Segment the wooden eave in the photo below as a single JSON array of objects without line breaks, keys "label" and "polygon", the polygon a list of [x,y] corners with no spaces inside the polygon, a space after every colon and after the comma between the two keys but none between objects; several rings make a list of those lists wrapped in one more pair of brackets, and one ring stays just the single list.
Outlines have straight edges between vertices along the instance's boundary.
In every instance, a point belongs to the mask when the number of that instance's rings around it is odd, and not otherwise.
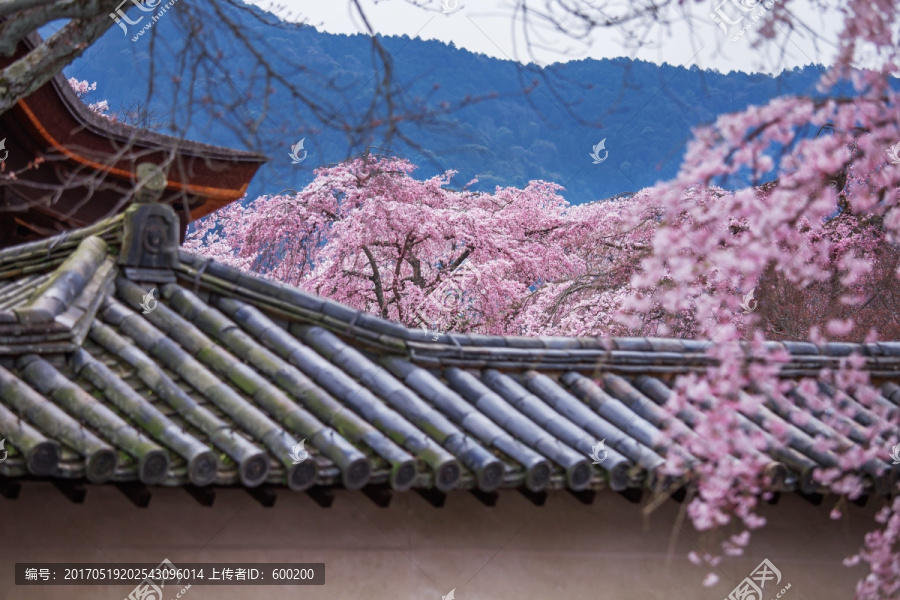
[{"label": "wooden eave", "polygon": [[[79,99],[61,73],[0,117],[0,135],[6,138],[6,171],[19,170],[39,156],[48,160],[40,167],[20,173],[15,181],[5,181],[0,192],[0,247],[36,240],[69,230],[89,226],[128,207],[122,200],[138,181],[135,175],[138,163],[169,164],[164,189],[159,201],[172,206],[181,216],[182,226],[241,198],[257,170],[267,159],[262,155],[223,148],[163,135],[112,121],[94,113]],[[103,185],[93,190],[81,185],[67,189],[53,202],[50,190],[33,187],[58,185],[70,175],[97,174]],[[36,34],[21,42],[13,57],[0,57],[0,69],[20,58],[42,41]],[[131,148],[125,154],[121,148]]]}]

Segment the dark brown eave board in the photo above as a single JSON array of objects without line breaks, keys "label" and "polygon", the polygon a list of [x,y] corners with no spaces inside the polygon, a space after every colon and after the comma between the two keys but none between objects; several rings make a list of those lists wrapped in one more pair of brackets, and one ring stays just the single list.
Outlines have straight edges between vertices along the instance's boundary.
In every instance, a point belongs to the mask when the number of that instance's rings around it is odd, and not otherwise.
[{"label": "dark brown eave board", "polygon": [[[187,223],[208,214],[242,197],[256,171],[267,160],[265,156],[179,139],[115,122],[94,113],[79,99],[61,73],[1,116],[0,123],[9,153],[6,162],[6,171],[20,170],[37,157],[46,157],[47,163],[18,175],[17,181],[7,181],[0,197],[0,246],[15,245],[67,230],[87,226],[126,208],[122,200],[136,183],[136,168],[139,163],[170,164],[160,202],[172,205]],[[50,200],[50,187],[75,173],[98,175],[104,184],[94,190],[80,186],[65,190],[54,202]],[[0,57],[0,68],[19,59],[42,41],[34,34],[21,42],[12,58]]]}]

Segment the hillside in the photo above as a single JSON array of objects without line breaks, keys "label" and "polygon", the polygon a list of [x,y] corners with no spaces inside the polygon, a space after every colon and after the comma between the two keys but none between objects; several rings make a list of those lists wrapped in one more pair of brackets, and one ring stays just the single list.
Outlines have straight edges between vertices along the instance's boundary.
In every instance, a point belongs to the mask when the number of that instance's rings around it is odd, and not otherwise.
[{"label": "hillside", "polygon": [[[462,108],[427,126],[410,126],[407,133],[418,149],[401,141],[390,144],[391,149],[420,165],[420,179],[450,168],[459,171],[452,184],[462,186],[477,176],[476,189],[492,189],[496,185],[523,185],[530,179],[544,179],[565,185],[564,196],[572,203],[581,203],[644,187],[675,175],[692,127],[713,120],[718,114],[736,111],[786,93],[813,93],[820,70],[812,66],[783,73],[780,77],[709,71],[623,59],[578,61],[539,69],[479,55],[439,42],[390,36],[382,42],[393,58],[394,73],[410,106],[418,99],[429,108],[496,93],[498,97]],[[167,50],[158,54],[151,107],[164,118],[190,124],[188,137],[205,142],[261,151],[273,159],[256,177],[251,195],[302,186],[311,180],[313,167],[338,161],[363,149],[364,143],[349,146],[342,132],[321,127],[306,110],[290,101],[285,89],[274,83],[275,94],[252,147],[230,115],[210,116],[199,107],[191,114],[181,106],[184,93],[176,91],[170,75],[177,66],[179,51],[190,40],[170,14],[156,24]],[[291,82],[357,114],[368,104],[375,81],[369,42],[362,36],[331,35],[308,27],[277,28],[245,15],[243,19],[248,37],[260,36],[279,52],[266,57],[275,67],[295,61],[309,67],[303,74],[284,68]],[[97,82],[97,91],[90,99],[107,99],[114,111],[145,99],[148,87],[148,40],[132,41],[115,28],[65,71],[66,75]],[[253,60],[223,35],[225,73],[208,73],[195,84],[195,93],[250,89]],[[345,92],[314,89],[313,71],[330,74]],[[287,152],[302,137],[310,155],[301,165],[292,165]],[[609,158],[594,165],[589,155],[593,146],[604,139]],[[253,115],[260,115],[261,93],[253,89],[244,107]],[[533,80],[539,84],[527,97],[521,90]],[[389,145],[377,135],[367,141],[376,147]]]}]

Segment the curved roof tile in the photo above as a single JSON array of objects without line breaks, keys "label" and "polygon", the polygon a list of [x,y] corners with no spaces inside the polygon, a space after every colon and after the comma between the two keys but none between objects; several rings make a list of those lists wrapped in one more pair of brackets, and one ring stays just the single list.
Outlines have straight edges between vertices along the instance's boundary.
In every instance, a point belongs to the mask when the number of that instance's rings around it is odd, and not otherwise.
[{"label": "curved roof tile", "polygon": [[[697,459],[684,447],[706,415],[690,405],[673,417],[663,410],[675,375],[702,372],[714,363],[703,341],[648,338],[527,338],[454,334],[430,335],[176,249],[178,221],[163,214],[171,208],[144,204],[86,229],[0,251],[0,438],[6,438],[10,455],[0,466],[0,476],[179,485],[194,489],[205,486],[238,485],[253,489],[265,483],[314,492],[330,485],[363,490],[381,503],[387,490],[417,489],[433,501],[452,489],[471,489],[486,499],[499,488],[519,488],[536,498],[544,490],[564,487],[579,495],[605,487],[621,491],[672,484],[685,475],[663,459],[672,451],[688,465]],[[900,412],[900,343],[815,345],[776,341],[767,347],[788,352],[780,374],[785,378],[813,377],[851,352],[860,354],[883,394],[865,405],[822,384],[845,414],[840,432],[822,422],[826,410],[795,389],[783,395],[770,390],[765,405],[736,417],[741,427],[760,438],[762,448],[747,450],[767,464],[773,488],[815,493],[814,471],[836,465],[836,456],[814,442],[819,435],[846,446],[867,444],[862,429]],[[150,257],[122,245],[142,244],[143,220],[158,218],[157,223],[169,223],[159,256]],[[885,460],[871,459],[860,468],[875,490],[885,490],[896,474]],[[883,430],[877,438],[885,443],[896,431]]]}]

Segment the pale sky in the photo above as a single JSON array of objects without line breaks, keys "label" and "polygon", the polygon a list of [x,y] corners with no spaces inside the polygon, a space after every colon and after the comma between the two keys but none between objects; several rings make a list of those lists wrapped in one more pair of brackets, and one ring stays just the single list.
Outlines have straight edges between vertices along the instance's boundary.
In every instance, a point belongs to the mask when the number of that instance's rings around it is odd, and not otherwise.
[{"label": "pale sky", "polygon": [[[539,24],[528,28],[534,43],[531,55],[527,50],[521,20],[513,19],[512,0],[359,0],[374,30],[382,35],[403,35],[438,40],[497,58],[544,64],[584,58],[632,57],[657,63],[731,71],[778,73],[782,69],[814,63],[830,64],[836,30],[841,16],[813,9],[807,0],[796,0],[790,4],[791,11],[804,27],[821,37],[816,43],[809,31],[799,28],[790,33],[779,24],[779,39],[761,48],[751,48],[754,32],[770,14],[762,1],[749,13],[743,13],[737,5],[741,0],[686,2],[685,13],[675,13],[682,8],[667,8],[668,14],[675,22],[670,26],[655,26],[642,32],[643,44],[639,47],[627,39],[621,28],[596,30],[585,40],[574,40]],[[327,32],[348,34],[366,31],[362,19],[348,0],[264,0],[246,0],[291,21],[303,21]],[[606,16],[624,15],[622,2],[593,0],[568,0],[569,5],[579,2],[587,8],[591,5],[608,7]],[[718,8],[736,25],[728,25],[728,35],[709,15]],[[530,6],[541,10],[548,4],[558,5],[558,1],[530,0]],[[749,29],[742,38],[731,41],[743,26]],[[764,12],[754,23],[752,17]]]}]

